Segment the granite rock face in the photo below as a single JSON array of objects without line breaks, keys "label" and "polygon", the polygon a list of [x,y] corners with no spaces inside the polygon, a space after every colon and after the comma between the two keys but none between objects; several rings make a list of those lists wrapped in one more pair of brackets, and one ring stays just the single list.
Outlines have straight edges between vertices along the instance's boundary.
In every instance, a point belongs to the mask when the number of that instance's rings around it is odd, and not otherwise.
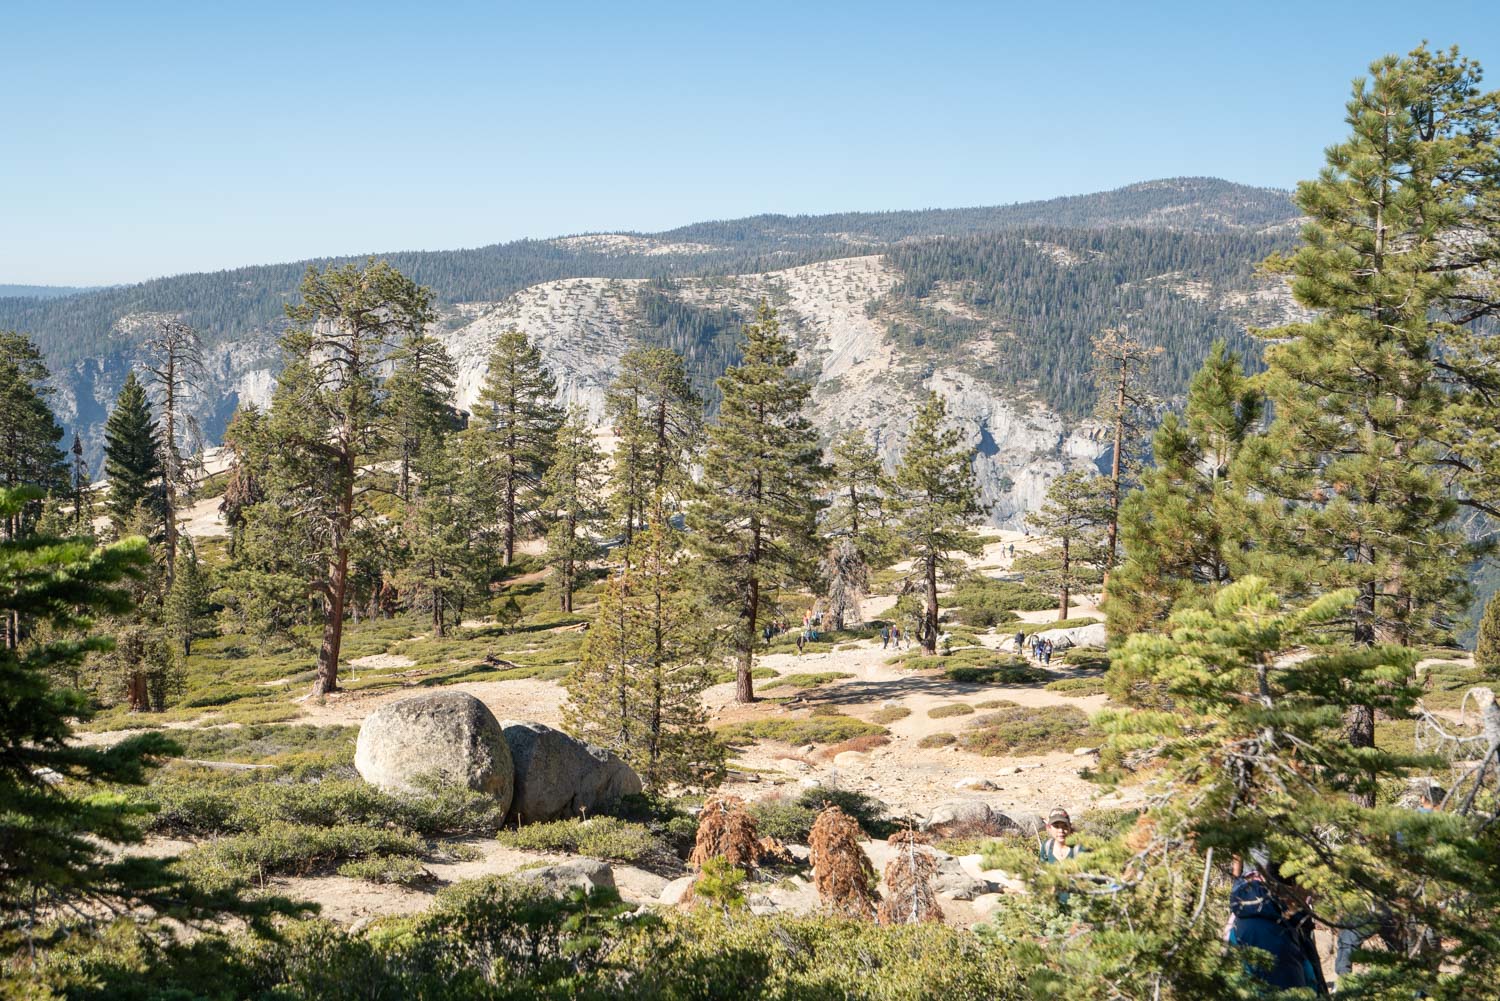
[{"label": "granite rock face", "polygon": [[502,724],[504,738],[514,765],[514,793],[510,807],[510,819],[518,823],[534,823],[579,816],[590,816],[627,795],[641,792],[642,784],[634,770],[610,751],[586,743],[541,723],[508,720]]}]

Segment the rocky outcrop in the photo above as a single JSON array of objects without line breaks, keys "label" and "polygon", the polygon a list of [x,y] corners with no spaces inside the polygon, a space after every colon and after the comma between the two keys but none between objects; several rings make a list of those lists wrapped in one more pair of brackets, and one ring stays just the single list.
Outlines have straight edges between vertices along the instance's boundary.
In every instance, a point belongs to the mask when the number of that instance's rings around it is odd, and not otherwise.
[{"label": "rocky outcrop", "polygon": [[922,829],[940,832],[951,827],[988,825],[992,823],[994,815],[990,806],[982,801],[974,800],[956,800],[936,806],[930,811]]},{"label": "rocky outcrop", "polygon": [[593,815],[626,795],[641,793],[642,783],[632,768],[611,752],[586,743],[540,723],[509,720],[503,723],[503,735],[514,764],[514,793],[510,807],[510,819],[519,823],[535,823],[568,817]]},{"label": "rocky outcrop", "polygon": [[1058,651],[1076,647],[1103,648],[1107,645],[1107,630],[1103,622],[1088,625],[1043,631],[1035,635],[1043,640],[1050,640]]},{"label": "rocky outcrop", "polygon": [[384,790],[405,793],[421,791],[428,782],[458,785],[494,796],[506,810],[511,806],[514,778],[512,756],[500,724],[483,702],[463,692],[435,692],[381,706],[363,721],[356,743],[355,767],[364,780]]}]

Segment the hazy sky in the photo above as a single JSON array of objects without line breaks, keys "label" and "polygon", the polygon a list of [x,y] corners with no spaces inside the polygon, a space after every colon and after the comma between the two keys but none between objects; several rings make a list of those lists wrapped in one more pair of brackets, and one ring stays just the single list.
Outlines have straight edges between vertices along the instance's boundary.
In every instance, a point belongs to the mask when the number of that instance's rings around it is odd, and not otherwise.
[{"label": "hazy sky", "polygon": [[755,214],[993,204],[1099,190],[1166,175],[1211,175],[1286,188],[1316,171],[1323,146],[1339,137],[1349,83],[1374,57],[1428,40],[1459,46],[1500,73],[1500,2],[1489,0],[1134,3],[822,3],[579,3],[99,2],[0,0],[0,283],[94,284],[339,253],[458,247],[591,230],[657,230],[695,221]]}]

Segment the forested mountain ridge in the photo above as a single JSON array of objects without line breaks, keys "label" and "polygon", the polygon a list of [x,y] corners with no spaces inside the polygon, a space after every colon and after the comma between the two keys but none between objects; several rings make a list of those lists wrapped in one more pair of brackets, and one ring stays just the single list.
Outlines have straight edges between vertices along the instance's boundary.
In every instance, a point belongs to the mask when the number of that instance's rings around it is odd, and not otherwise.
[{"label": "forested mountain ridge", "polygon": [[[1289,300],[1280,284],[1253,277],[1256,262],[1294,240],[1295,211],[1285,193],[1202,178],[1142,183],[1106,193],[992,208],[766,217],[697,224],[658,234],[591,234],[457,251],[380,255],[437,293],[441,327],[460,365],[460,400],[470,403],[492,339],[509,326],[521,329],[543,346],[564,393],[597,414],[615,359],[635,341],[665,344],[683,352],[698,390],[715,405],[713,381],[735,357],[738,330],[762,296],[781,309],[800,339],[831,427],[855,422],[872,428],[889,458],[904,435],[903,408],[938,383],[963,398],[952,417],[968,427],[996,520],[1011,523],[1065,465],[1099,458],[1086,418],[1091,392],[1088,342],[1101,326],[1126,323],[1167,350],[1153,388],[1166,397],[1177,394],[1216,337],[1247,348],[1246,326],[1283,319]],[[275,342],[307,261],[168,278],[54,300],[0,299],[0,327],[34,335],[53,366],[59,416],[82,433],[91,460],[97,458],[104,415],[157,316],[180,315],[204,335],[209,385],[195,408],[211,440],[241,401],[265,401],[280,363]]]}]

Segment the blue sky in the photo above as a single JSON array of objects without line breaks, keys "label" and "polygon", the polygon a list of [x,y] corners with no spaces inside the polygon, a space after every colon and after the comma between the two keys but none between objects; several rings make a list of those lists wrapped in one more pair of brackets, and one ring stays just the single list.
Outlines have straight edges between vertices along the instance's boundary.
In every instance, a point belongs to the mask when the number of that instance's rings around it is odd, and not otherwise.
[{"label": "blue sky", "polygon": [[792,213],[991,204],[1094,191],[1161,176],[1209,175],[1286,188],[1317,170],[1323,146],[1339,137],[1349,83],[1374,57],[1419,43],[1456,44],[1492,68],[1491,85],[1500,86],[1500,2],[1105,3],[536,3],[70,3],[63,0],[0,0],[0,283],[91,284],[340,253],[457,247],[591,230],[646,230],[768,211]]}]

